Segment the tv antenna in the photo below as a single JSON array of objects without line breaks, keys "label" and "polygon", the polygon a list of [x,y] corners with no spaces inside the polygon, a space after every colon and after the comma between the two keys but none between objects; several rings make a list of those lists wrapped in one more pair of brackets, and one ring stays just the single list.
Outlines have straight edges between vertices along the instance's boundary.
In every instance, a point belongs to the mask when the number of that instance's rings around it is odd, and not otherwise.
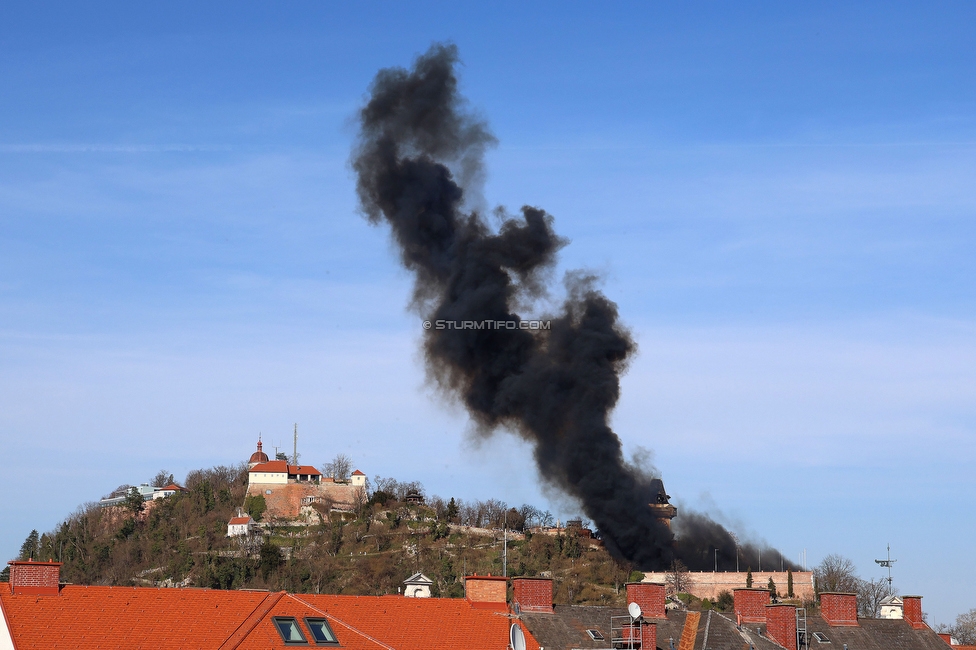
[{"label": "tv antenna", "polygon": [[297,422],[294,425],[294,437],[293,460],[293,464],[297,466],[298,464],[297,440],[298,436],[297,429]]},{"label": "tv antenna", "polygon": [[892,585],[891,567],[897,560],[890,558],[890,542],[887,546],[887,554],[886,559],[883,560],[877,559],[874,561],[882,567],[887,568],[888,574],[887,580],[889,584],[889,591],[891,591]]}]

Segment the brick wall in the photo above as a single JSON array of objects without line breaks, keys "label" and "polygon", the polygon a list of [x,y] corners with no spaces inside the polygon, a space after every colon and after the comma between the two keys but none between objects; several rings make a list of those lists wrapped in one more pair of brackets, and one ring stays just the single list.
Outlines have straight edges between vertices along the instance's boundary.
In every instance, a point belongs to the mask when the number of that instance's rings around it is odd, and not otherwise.
[{"label": "brick wall", "polygon": [[472,603],[487,604],[503,606],[507,603],[507,578],[495,576],[475,576],[465,577],[465,598]]},{"label": "brick wall", "polygon": [[907,622],[915,629],[923,629],[927,627],[923,620],[922,613],[921,596],[903,596],[903,619]]},{"label": "brick wall", "polygon": [[51,595],[57,595],[59,590],[60,568],[63,564],[52,562],[18,561],[8,562],[10,566],[10,586],[12,594]]},{"label": "brick wall", "polygon": [[796,607],[788,604],[771,604],[766,606],[766,624],[768,636],[774,641],[788,650],[797,650],[796,621]]},{"label": "brick wall", "polygon": [[665,603],[665,593],[666,589],[664,584],[646,582],[626,583],[626,589],[627,603],[636,602],[640,607],[645,618],[658,619],[666,618]]},{"label": "brick wall", "polygon": [[657,624],[646,621],[624,625],[619,631],[620,635],[619,640],[614,642],[616,647],[633,648],[638,649],[643,648],[647,650],[657,650]]},{"label": "brick wall", "polygon": [[514,578],[513,583],[513,601],[519,604],[520,610],[528,612],[542,612],[553,613],[552,602],[552,580],[544,578]]},{"label": "brick wall", "polygon": [[[682,575],[684,591],[702,599],[707,598],[714,602],[722,591],[732,591],[737,588],[745,588],[747,583],[747,572],[720,571],[718,572],[688,572]],[[753,587],[765,588],[772,577],[780,598],[786,598],[788,578],[788,572],[753,571]],[[812,572],[796,571],[792,573],[794,597],[802,601],[813,601],[815,597]],[[646,572],[644,580],[648,582],[669,583],[667,572]]]},{"label": "brick wall", "polygon": [[736,616],[741,618],[742,622],[757,623],[762,623],[766,621],[766,615],[765,606],[769,604],[771,599],[769,591],[764,589],[749,588],[733,589],[733,597],[734,601],[733,608]]},{"label": "brick wall", "polygon": [[642,624],[642,648],[645,648],[649,650],[656,650],[657,646],[656,635],[656,631],[657,625],[652,623],[645,623]]},{"label": "brick wall", "polygon": [[857,603],[856,594],[833,592],[825,592],[820,594],[820,606],[822,618],[831,626],[857,626]]}]

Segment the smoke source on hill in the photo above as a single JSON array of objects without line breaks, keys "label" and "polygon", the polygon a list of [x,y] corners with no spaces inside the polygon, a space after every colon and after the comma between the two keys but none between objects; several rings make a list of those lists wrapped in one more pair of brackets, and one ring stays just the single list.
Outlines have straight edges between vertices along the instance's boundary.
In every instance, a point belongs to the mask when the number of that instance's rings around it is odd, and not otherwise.
[{"label": "smoke source on hill", "polygon": [[[464,192],[482,177],[484,150],[495,142],[485,123],[465,110],[454,69],[459,57],[453,45],[435,45],[415,62],[413,69],[389,68],[377,73],[368,102],[358,114],[360,131],[353,159],[361,208],[371,223],[388,222],[405,267],[415,274],[414,307],[433,325],[425,333],[424,345],[429,374],[442,388],[462,401],[484,436],[503,426],[517,432],[533,444],[536,463],[544,480],[576,499],[594,523],[611,553],[648,569],[668,566],[675,555],[691,568],[711,568],[715,548],[723,559],[735,559],[735,541],[725,529],[701,515],[682,517],[681,539],[676,542],[670,529],[654,516],[647,504],[654,502],[661,483],[626,464],[619,439],[609,426],[607,417],[619,398],[619,377],[636,348],[632,337],[619,321],[616,305],[594,287],[593,278],[579,273],[567,277],[567,297],[560,310],[537,329],[524,329],[517,308],[545,294],[546,281],[564,241],[553,230],[553,218],[540,208],[524,206],[519,216],[500,215],[501,225],[492,229],[482,215],[466,206],[478,202]],[[752,549],[739,549],[739,556],[747,561]]]}]

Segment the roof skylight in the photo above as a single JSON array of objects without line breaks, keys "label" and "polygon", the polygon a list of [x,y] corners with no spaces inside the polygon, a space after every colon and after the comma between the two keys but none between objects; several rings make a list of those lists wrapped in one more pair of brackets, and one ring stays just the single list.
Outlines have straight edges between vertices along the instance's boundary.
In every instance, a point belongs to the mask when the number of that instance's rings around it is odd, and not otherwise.
[{"label": "roof skylight", "polygon": [[333,644],[338,645],[338,641],[326,619],[322,618],[305,618],[305,622],[314,640],[318,644]]},{"label": "roof skylight", "polygon": [[289,617],[274,617],[273,621],[276,628],[286,644],[298,644],[307,645],[308,643],[295,618]]}]

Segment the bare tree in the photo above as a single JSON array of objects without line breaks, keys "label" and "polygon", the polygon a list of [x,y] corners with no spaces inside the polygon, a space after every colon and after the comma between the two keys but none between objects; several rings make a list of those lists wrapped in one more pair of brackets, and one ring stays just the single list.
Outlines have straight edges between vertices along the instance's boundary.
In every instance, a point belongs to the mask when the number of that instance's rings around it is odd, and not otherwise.
[{"label": "bare tree", "polygon": [[814,575],[817,592],[838,592],[857,593],[861,582],[856,573],[856,568],[852,560],[837,554],[831,554],[826,556],[814,570]]},{"label": "bare tree", "polygon": [[411,481],[407,482],[399,482],[396,494],[398,501],[405,501],[408,495],[418,495],[425,498],[426,497],[425,490],[421,482],[417,481]]},{"label": "bare tree", "polygon": [[127,495],[133,486],[126,484],[122,484],[110,493],[103,498],[105,499],[122,497]]},{"label": "bare tree", "polygon": [[666,584],[669,595],[686,592],[688,579],[688,569],[681,560],[673,560],[665,577]]},{"label": "bare tree", "polygon": [[506,503],[502,501],[494,499],[489,499],[483,503],[484,509],[485,525],[488,527],[502,528],[504,524],[505,517],[508,507]]},{"label": "bare tree", "polygon": [[150,480],[149,485],[155,487],[164,487],[170,484],[174,483],[174,477],[172,473],[169,473],[165,470],[161,470]]},{"label": "bare tree", "polygon": [[880,615],[881,601],[894,593],[889,585],[887,579],[881,578],[882,579],[859,580],[857,592],[858,596],[857,601],[860,615],[866,618],[876,618]]},{"label": "bare tree", "polygon": [[403,502],[408,494],[416,494],[422,497],[426,497],[425,489],[420,481],[399,481],[394,478],[385,478],[377,475],[374,479],[373,493],[383,492],[391,496],[398,502]]},{"label": "bare tree", "polygon": [[338,453],[330,462],[326,463],[322,466],[322,470],[323,474],[337,481],[346,481],[349,477],[353,464],[353,460],[348,456],[342,453]]},{"label": "bare tree", "polygon": [[353,497],[353,500],[357,516],[361,518],[365,516],[366,512],[366,507],[368,503],[368,490],[364,487],[356,487]]},{"label": "bare tree", "polygon": [[519,509],[520,514],[524,520],[526,528],[527,527],[537,526],[542,514],[537,508],[529,504],[523,504]]},{"label": "bare tree", "polygon": [[462,500],[458,500],[459,516],[461,523],[468,526],[480,526],[479,512],[477,503],[466,502]]},{"label": "bare tree", "polygon": [[960,644],[967,645],[971,645],[976,644],[976,608],[956,616],[955,625],[948,628],[949,633],[958,640]]}]

